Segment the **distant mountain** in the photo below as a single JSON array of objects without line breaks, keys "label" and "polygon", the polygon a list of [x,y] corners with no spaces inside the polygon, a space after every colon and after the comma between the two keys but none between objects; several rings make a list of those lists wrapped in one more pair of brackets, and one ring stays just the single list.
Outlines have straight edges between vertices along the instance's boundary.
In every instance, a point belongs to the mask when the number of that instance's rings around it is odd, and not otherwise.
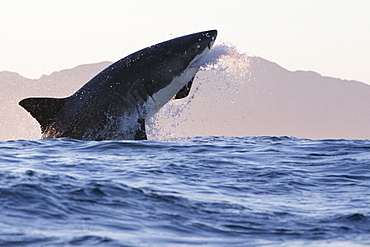
[{"label": "distant mountain", "polygon": [[[283,135],[314,139],[333,138],[358,139],[370,139],[370,86],[364,83],[321,76],[315,72],[289,71],[276,64],[259,57],[250,57],[246,58],[232,57],[229,62],[199,72],[193,86],[191,95],[187,98],[167,104],[148,124],[149,138],[162,139],[185,136],[252,136],[259,135],[279,136]],[[56,97],[64,97],[70,95],[95,75],[110,64],[109,61],[95,64],[82,65],[75,68],[52,73],[35,80],[25,78],[16,73],[4,71],[0,73],[0,85],[2,89],[0,93],[0,140],[40,138],[38,123],[24,110],[17,104],[22,98],[35,96]]]}]

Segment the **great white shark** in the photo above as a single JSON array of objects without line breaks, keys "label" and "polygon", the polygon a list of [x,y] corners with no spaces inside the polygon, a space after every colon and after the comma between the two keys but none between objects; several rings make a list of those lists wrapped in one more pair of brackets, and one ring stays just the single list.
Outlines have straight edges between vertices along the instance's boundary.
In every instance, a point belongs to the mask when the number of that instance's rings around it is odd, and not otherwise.
[{"label": "great white shark", "polygon": [[104,140],[111,139],[142,140],[147,139],[145,128],[145,120],[152,116],[171,99],[180,99],[188,96],[194,78],[200,67],[199,60],[208,53],[215,41],[217,34],[217,30],[209,30],[180,37],[145,48],[130,55],[114,63],[102,71],[89,81],[71,96],[64,98],[25,98],[18,103],[29,112],[40,124],[43,138],[53,138],[66,137],[84,140]]}]

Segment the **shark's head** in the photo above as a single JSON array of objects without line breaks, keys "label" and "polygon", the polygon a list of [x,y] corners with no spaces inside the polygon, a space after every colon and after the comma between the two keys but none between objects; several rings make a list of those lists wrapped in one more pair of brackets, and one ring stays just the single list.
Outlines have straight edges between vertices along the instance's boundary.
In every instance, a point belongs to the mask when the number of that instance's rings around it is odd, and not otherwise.
[{"label": "shark's head", "polygon": [[160,60],[159,65],[172,76],[176,76],[180,75],[185,71],[191,67],[201,58],[206,55],[211,48],[215,41],[217,34],[217,30],[212,30],[188,35],[180,37],[164,42],[154,45],[148,48],[150,51],[156,54],[160,53],[161,55],[156,57]]},{"label": "shark's head", "polygon": [[180,90],[188,85],[190,90],[191,83],[200,66],[197,62],[208,53],[215,41],[217,34],[217,30],[211,30],[209,31],[201,32],[184,36],[160,43],[139,51],[138,54],[141,59],[145,57],[146,61],[150,65],[145,69],[149,72],[150,76],[143,78],[143,84],[151,98],[154,112],[160,108],[178,93]]}]

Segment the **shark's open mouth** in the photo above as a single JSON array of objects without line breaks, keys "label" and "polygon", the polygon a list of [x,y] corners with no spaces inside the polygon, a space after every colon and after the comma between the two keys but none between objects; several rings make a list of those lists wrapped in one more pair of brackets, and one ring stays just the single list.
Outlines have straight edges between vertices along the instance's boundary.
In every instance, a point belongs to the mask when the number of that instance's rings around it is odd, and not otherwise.
[{"label": "shark's open mouth", "polygon": [[209,55],[208,55],[211,48],[214,42],[213,40],[211,43],[209,43],[207,48],[199,55],[198,55],[190,65],[190,67],[200,67],[213,60],[214,59],[210,59]]},{"label": "shark's open mouth", "polygon": [[[194,59],[194,62],[191,63],[190,67],[200,67],[204,65],[213,60],[214,59],[210,59],[208,53],[209,55],[210,48],[206,48],[203,52]],[[207,46],[209,47],[213,45],[211,44]]]}]

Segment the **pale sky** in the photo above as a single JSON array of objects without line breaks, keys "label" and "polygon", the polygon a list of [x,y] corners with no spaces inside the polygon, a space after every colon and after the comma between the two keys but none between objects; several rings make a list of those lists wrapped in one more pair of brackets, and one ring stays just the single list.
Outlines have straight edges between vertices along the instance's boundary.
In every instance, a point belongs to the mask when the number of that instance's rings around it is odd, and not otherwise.
[{"label": "pale sky", "polygon": [[219,30],[218,43],[229,42],[237,46],[240,51],[275,62],[289,70],[308,70],[317,72],[325,76],[361,81],[370,84],[370,0],[305,0],[226,0],[222,1],[192,0],[173,1],[111,0],[98,1],[88,0],[0,0],[0,71],[6,70],[17,72],[28,78],[38,78],[42,75],[88,63],[117,60],[147,46],[179,36],[210,29]]}]

